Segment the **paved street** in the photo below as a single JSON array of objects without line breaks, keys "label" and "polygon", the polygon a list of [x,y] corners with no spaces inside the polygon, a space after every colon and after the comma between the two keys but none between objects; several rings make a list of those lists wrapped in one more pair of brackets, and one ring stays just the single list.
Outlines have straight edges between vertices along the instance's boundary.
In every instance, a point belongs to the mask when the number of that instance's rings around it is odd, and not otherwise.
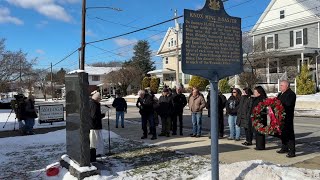
[{"label": "paved street", "polygon": [[[285,165],[293,165],[297,164],[298,167],[306,167],[320,169],[320,162],[316,160],[320,155],[320,122],[319,118],[297,117],[295,119],[295,126],[297,149],[297,157],[289,159],[282,155],[278,154],[275,152],[280,146],[280,140],[272,137],[267,137],[267,148],[263,151],[258,151],[254,150],[254,146],[246,147],[240,144],[241,142],[230,141],[225,138],[219,140],[219,160],[223,163],[230,163],[249,160],[261,159],[268,162]],[[202,155],[210,158],[210,145],[211,143],[207,136],[210,128],[210,122],[207,116],[207,110],[204,113],[203,133],[204,137],[198,138],[193,138],[189,137],[191,130],[191,118],[188,110],[185,110],[184,115],[184,124],[185,122],[184,136],[172,136],[169,138],[163,137],[159,137],[154,142],[149,139],[143,141],[149,143],[153,143],[162,146],[168,147],[172,149],[198,155]],[[120,128],[115,129],[115,114],[114,109],[110,111],[111,115],[110,118],[111,130],[123,137],[135,140],[141,141],[140,137],[142,134],[138,109],[134,107],[129,107],[125,118],[127,121],[124,129]],[[228,134],[228,130],[227,123],[225,123],[226,129],[226,134]],[[105,119],[104,123],[104,127],[107,128],[107,122]],[[159,126],[157,130],[159,133],[160,129]]]}]

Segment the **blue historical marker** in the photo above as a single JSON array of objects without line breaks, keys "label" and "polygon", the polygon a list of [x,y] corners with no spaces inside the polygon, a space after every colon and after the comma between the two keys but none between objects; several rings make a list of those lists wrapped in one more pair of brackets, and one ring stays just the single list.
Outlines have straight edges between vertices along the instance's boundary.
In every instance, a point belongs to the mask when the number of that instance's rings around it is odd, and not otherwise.
[{"label": "blue historical marker", "polygon": [[218,141],[218,116],[217,112],[218,96],[218,81],[225,77],[241,73],[243,71],[242,44],[241,19],[236,17],[231,17],[225,12],[223,2],[220,0],[206,0],[206,3],[203,9],[196,11],[184,9],[183,37],[182,50],[182,71],[187,74],[197,75],[206,78],[210,80],[211,94],[211,144],[212,179],[219,180],[219,175]]}]

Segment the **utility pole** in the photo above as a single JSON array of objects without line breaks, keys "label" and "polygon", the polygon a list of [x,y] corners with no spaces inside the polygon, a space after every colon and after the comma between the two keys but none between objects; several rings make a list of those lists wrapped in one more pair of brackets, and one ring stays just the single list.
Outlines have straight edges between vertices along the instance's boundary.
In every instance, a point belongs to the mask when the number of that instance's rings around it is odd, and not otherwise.
[{"label": "utility pole", "polygon": [[51,80],[51,94],[53,100],[53,93],[54,95],[53,88],[53,74],[52,65],[52,61],[51,64],[51,78],[50,76]]},{"label": "utility pole", "polygon": [[20,56],[20,63],[19,61],[20,67],[20,72],[19,77],[20,81],[19,84],[20,88],[20,92],[23,93],[22,88],[22,59]]},{"label": "utility pole", "polygon": [[81,40],[82,38],[81,45],[81,55],[80,66],[80,70],[84,70],[85,56],[85,32],[86,16],[86,0],[83,0],[82,3],[82,36]]},{"label": "utility pole", "polygon": [[[179,76],[180,73],[179,72],[179,40],[178,42],[180,27],[178,21],[178,19],[175,19],[175,28],[174,32],[176,33],[176,49],[177,63],[176,78],[176,85],[177,87],[180,83]],[[177,18],[177,10],[175,10],[175,18]]]}]

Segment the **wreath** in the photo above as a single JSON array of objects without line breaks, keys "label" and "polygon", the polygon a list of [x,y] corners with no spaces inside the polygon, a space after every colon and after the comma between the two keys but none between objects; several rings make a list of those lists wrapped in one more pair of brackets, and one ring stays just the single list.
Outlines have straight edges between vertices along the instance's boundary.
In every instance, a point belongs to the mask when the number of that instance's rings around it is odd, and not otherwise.
[{"label": "wreath", "polygon": [[[268,98],[261,102],[254,108],[252,113],[251,118],[253,125],[253,126],[259,133],[267,135],[277,135],[275,134],[281,135],[281,128],[280,128],[283,122],[282,122],[285,116],[284,108],[280,100],[276,98]],[[265,115],[266,111],[270,119],[270,123],[266,126],[261,122],[263,117],[262,116],[263,112]]]}]

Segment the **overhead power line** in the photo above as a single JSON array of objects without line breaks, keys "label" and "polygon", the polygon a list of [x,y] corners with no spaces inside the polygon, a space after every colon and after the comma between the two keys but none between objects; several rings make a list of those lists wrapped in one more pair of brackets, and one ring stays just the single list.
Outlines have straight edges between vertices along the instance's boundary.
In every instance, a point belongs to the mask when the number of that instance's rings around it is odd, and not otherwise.
[{"label": "overhead power line", "polygon": [[162,22],[149,26],[133,31],[126,33],[111,37],[99,40],[93,41],[86,43],[87,44],[91,44],[104,41],[120,37],[135,33],[141,31],[154,27],[159,25],[164,24],[179,18],[183,17],[182,15],[177,17],[176,17]]}]

